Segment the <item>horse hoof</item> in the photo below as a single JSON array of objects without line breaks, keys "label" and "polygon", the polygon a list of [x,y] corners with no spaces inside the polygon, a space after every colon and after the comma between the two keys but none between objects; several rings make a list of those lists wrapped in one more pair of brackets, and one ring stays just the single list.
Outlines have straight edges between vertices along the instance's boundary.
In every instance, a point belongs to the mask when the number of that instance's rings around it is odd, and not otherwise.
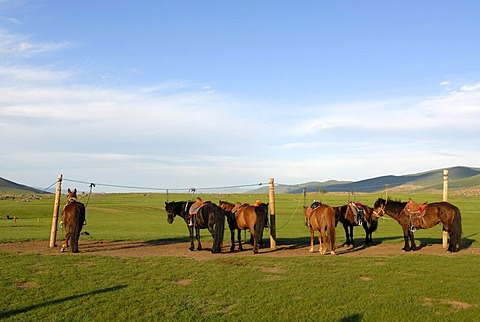
[{"label": "horse hoof", "polygon": [[310,251],[309,252],[313,253],[314,251],[314,249],[312,248],[308,250]]},{"label": "horse hoof", "polygon": [[335,251],[331,251],[330,255],[331,253],[331,255],[335,255]]}]

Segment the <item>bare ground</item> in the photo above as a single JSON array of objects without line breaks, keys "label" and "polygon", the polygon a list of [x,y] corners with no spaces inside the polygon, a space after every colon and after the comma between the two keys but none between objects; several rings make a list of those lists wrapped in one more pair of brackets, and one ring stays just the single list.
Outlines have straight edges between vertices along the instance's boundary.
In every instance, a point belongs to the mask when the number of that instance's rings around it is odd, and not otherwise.
[{"label": "bare ground", "polygon": [[[139,241],[79,241],[80,254],[126,257],[169,256],[176,256],[193,258],[198,260],[215,258],[229,256],[256,256],[279,257],[312,256],[321,256],[318,251],[318,244],[315,245],[315,252],[310,254],[308,245],[290,245],[278,244],[275,250],[267,247],[260,249],[258,254],[254,255],[252,251],[252,247],[248,244],[244,246],[244,251],[239,251],[229,252],[230,245],[228,241],[223,247],[221,254],[211,254],[210,250],[211,244],[207,242],[202,243],[204,248],[202,251],[188,251],[189,243],[181,241],[155,241],[151,242]],[[354,248],[337,246],[336,253],[339,256],[386,256],[400,254],[407,256],[415,254],[425,254],[443,256],[456,256],[460,254],[480,254],[480,249],[472,247],[462,249],[456,253],[449,253],[444,250],[440,244],[424,245],[420,250],[413,252],[402,252],[403,244],[380,243],[372,246],[367,247],[360,245]],[[0,243],[0,252],[20,254],[26,254],[61,255],[60,247],[49,248],[49,241],[30,241],[28,242]]]}]

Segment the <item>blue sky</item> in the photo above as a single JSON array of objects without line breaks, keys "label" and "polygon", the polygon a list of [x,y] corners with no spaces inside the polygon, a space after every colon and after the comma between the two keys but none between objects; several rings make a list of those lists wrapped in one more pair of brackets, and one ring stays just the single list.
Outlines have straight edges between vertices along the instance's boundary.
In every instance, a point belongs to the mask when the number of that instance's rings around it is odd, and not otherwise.
[{"label": "blue sky", "polygon": [[[0,135],[2,142],[0,161],[1,177],[37,187],[47,187],[61,173],[67,178],[81,181],[156,188],[222,187],[265,182],[272,176],[277,183],[295,184],[309,181],[358,180],[389,174],[401,175],[460,165],[479,167],[480,151],[480,46],[477,38],[480,33],[480,3],[473,1],[144,1],[18,1],[0,0]],[[108,192],[110,187],[98,187]]]}]

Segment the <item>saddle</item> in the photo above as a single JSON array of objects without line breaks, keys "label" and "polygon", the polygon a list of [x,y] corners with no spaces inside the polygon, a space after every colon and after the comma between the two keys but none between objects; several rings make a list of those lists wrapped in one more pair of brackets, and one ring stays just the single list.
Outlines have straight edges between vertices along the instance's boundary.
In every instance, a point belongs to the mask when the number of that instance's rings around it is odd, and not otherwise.
[{"label": "saddle", "polygon": [[195,201],[190,207],[189,211],[189,215],[192,216],[196,215],[198,212],[205,204],[210,203],[212,202],[210,201],[204,201],[206,202],[200,201]]},{"label": "saddle", "polygon": [[355,216],[354,218],[356,222],[357,225],[362,225],[362,223],[364,219],[364,210],[363,205],[359,202],[355,202],[353,201],[348,204],[352,212]]},{"label": "saddle", "polygon": [[411,199],[409,199],[404,209],[404,212],[409,215],[412,216],[419,215],[423,215],[425,212],[428,206],[428,202],[425,202],[421,204],[415,202]]}]

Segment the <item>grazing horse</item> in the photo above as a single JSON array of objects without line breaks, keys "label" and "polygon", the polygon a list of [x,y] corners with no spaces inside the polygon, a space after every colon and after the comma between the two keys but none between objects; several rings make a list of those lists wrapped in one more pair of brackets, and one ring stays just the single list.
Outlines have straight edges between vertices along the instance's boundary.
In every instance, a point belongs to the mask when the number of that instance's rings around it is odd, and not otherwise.
[{"label": "grazing horse", "polygon": [[335,211],[333,207],[321,204],[317,205],[313,205],[308,207],[303,207],[305,219],[305,224],[309,227],[310,233],[310,252],[314,252],[314,232],[319,231],[318,239],[320,244],[319,251],[322,255],[325,254],[328,248],[328,244],[330,244],[331,255],[335,255],[335,245],[336,241],[335,234]]},{"label": "grazing horse", "polygon": [[460,210],[455,206],[447,202],[437,202],[428,204],[424,204],[420,212],[412,214],[409,208],[409,202],[394,201],[390,199],[387,200],[380,198],[374,203],[374,216],[381,216],[386,214],[393,218],[402,226],[405,244],[402,249],[405,251],[416,250],[420,248],[415,245],[414,234],[415,229],[425,229],[433,227],[442,222],[445,231],[449,233],[449,241],[448,252],[454,252],[458,251],[461,244],[462,234],[462,227]]},{"label": "grazing horse", "polygon": [[249,230],[253,238],[253,252],[254,254],[258,253],[258,249],[262,242],[263,230],[268,224],[268,204],[263,203],[259,203],[255,206],[247,204],[241,204],[243,205],[229,203],[225,201],[220,201],[219,206],[225,210],[227,215],[227,220],[231,233],[231,241],[232,243],[230,251],[234,251],[235,247],[235,230],[238,230],[238,238],[239,250],[242,251],[243,247],[241,241],[241,230]]},{"label": "grazing horse", "polygon": [[72,252],[77,253],[79,252],[78,246],[78,242],[81,230],[85,221],[85,213],[86,213],[84,204],[77,201],[77,192],[76,188],[72,191],[68,189],[67,201],[65,206],[62,212],[62,223],[65,228],[65,241],[61,248],[61,252],[67,251],[70,243],[71,249]]},{"label": "grazing horse", "polygon": [[346,236],[346,241],[343,245],[355,247],[354,243],[353,234],[353,227],[362,225],[366,233],[365,241],[365,245],[372,244],[372,233],[377,229],[378,223],[378,218],[372,215],[373,209],[365,205],[358,203],[354,202],[350,202],[349,204],[341,206],[334,207],[335,212],[336,216],[336,221],[338,224],[338,221],[342,223]]},{"label": "grazing horse", "polygon": [[190,208],[194,202],[186,202],[184,201],[180,202],[165,202],[165,209],[167,213],[167,220],[169,224],[173,223],[175,216],[181,216],[185,221],[189,230],[190,240],[190,245],[189,250],[194,251],[194,229],[197,242],[197,250],[199,251],[203,249],[200,241],[200,229],[208,229],[212,236],[213,240],[213,245],[211,251],[213,253],[220,253],[223,240],[225,217],[224,209],[219,208],[216,204],[209,202],[205,202],[198,210],[196,214],[191,219],[189,212]]}]

